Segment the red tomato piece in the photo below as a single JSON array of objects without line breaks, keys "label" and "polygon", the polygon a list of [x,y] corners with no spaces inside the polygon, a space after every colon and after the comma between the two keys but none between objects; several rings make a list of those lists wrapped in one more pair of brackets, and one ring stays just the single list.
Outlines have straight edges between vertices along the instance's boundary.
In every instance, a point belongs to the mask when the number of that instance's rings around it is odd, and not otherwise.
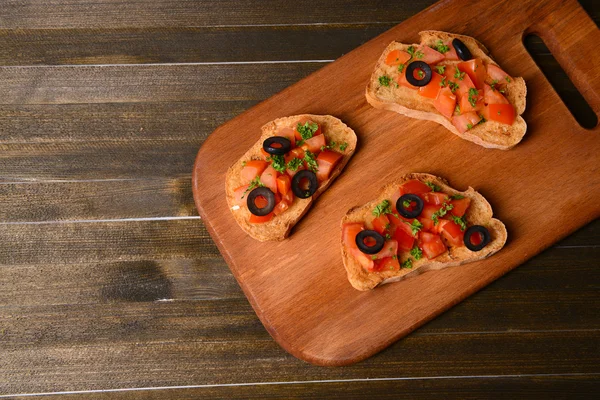
[{"label": "red tomato piece", "polygon": [[386,57],[385,63],[390,66],[397,66],[405,63],[411,58],[410,54],[404,51],[396,49],[397,50],[394,50],[390,51]]},{"label": "red tomato piece", "polygon": [[249,222],[252,223],[264,223],[270,221],[273,217],[274,213],[272,212],[264,216],[257,216],[253,214],[250,215]]},{"label": "red tomato piece", "polygon": [[419,245],[425,255],[428,259],[432,259],[447,251],[447,249],[445,245],[442,241],[439,235],[426,232],[422,232],[420,236]]},{"label": "red tomato piece", "polygon": [[384,245],[381,251],[370,257],[374,259],[380,260],[388,257],[392,257],[397,255],[398,249],[398,244],[396,240],[393,239],[385,241]]},{"label": "red tomato piece", "polygon": [[399,189],[394,192],[395,193],[391,196],[390,200],[392,211],[395,213],[397,213],[396,205],[397,201],[401,196],[400,189]]},{"label": "red tomato piece", "polygon": [[451,88],[445,87],[440,90],[433,104],[434,106],[440,113],[448,118],[451,118],[455,110],[456,102],[456,95],[452,93]]},{"label": "red tomato piece", "polygon": [[277,191],[283,195],[284,196],[291,192],[291,178],[287,175],[283,174],[285,175],[278,176],[276,181],[277,187]]},{"label": "red tomato piece", "polygon": [[440,226],[439,229],[441,236],[451,245],[456,247],[460,247],[464,245],[463,236],[464,238],[464,233],[456,223],[452,221],[448,220],[440,220],[439,223]]},{"label": "red tomato piece", "polygon": [[[465,94],[468,95],[469,89],[476,87],[470,77],[465,73],[462,75],[462,79],[454,77],[457,73],[457,68],[448,66],[445,71],[444,75],[446,76],[448,82],[452,82],[457,85],[457,89],[455,90],[455,94],[459,97]],[[458,72],[461,73],[460,69]]]},{"label": "red tomato piece", "polygon": [[249,186],[248,184],[239,187],[234,190],[234,205],[236,205],[241,206],[246,204],[246,198],[245,194],[247,194],[246,192]]},{"label": "red tomato piece", "polygon": [[508,125],[512,125],[516,117],[516,113],[514,107],[510,104],[488,104],[489,109],[488,112],[490,120],[496,121]]},{"label": "red tomato piece", "polygon": [[444,202],[448,197],[448,195],[444,193],[438,192],[430,192],[424,194],[423,197],[426,203],[434,205],[440,205],[444,203]]},{"label": "red tomato piece", "polygon": [[470,240],[471,243],[475,246],[479,245],[483,240],[483,236],[482,235],[480,232],[475,232],[475,233],[471,235]]},{"label": "red tomato piece", "polygon": [[382,213],[379,217],[375,217],[372,221],[371,223],[373,227],[374,230],[383,235],[384,235],[389,232],[390,225],[390,221],[386,215]]},{"label": "red tomato piece", "polygon": [[473,112],[468,112],[466,113],[461,113],[461,115],[456,115],[452,117],[452,123],[457,129],[461,133],[463,133],[477,125],[481,118],[477,113]]},{"label": "red tomato piece", "polygon": [[372,272],[375,271],[375,267],[374,260],[369,256],[363,253],[357,248],[353,248],[349,250],[351,254],[355,259],[362,267],[368,271]]},{"label": "red tomato piece", "polygon": [[320,152],[316,159],[318,166],[317,177],[319,182],[326,180],[330,177],[331,173],[340,160],[342,159],[343,155],[337,152],[329,150],[325,150]]},{"label": "red tomato piece", "polygon": [[419,95],[427,98],[436,99],[438,96],[438,94],[442,88],[441,84],[443,76],[432,71],[432,78],[430,82],[426,85],[419,88]]},{"label": "red tomato piece", "polygon": [[484,84],[484,100],[486,104],[507,104],[509,103],[507,99],[497,90],[492,89],[490,85],[486,84]]},{"label": "red tomato piece", "polygon": [[[471,112],[477,112],[483,109],[484,105],[485,106],[483,97],[480,92],[482,91],[479,90],[477,95],[464,94],[460,96],[459,106],[461,114]],[[474,107],[468,99],[475,99],[475,105]]]},{"label": "red tomato piece", "polygon": [[296,173],[302,170],[305,170],[306,168],[306,167],[303,162],[302,164],[300,164],[298,168],[294,171],[293,172],[290,168],[286,169],[286,172],[292,179]]},{"label": "red tomato piece", "polygon": [[426,45],[419,45],[415,54],[422,52],[424,56],[420,58],[417,56],[414,58],[419,61],[423,61],[430,65],[433,65],[445,59],[445,55]]},{"label": "red tomato piece", "polygon": [[[307,118],[303,118],[298,121],[294,128],[294,133],[296,140],[302,140],[302,137],[300,133],[297,129],[299,125],[303,126],[307,123],[312,124],[317,122],[315,122]],[[317,123],[318,128],[317,129],[313,135],[313,137],[316,136],[320,135],[322,132],[321,126]]]},{"label": "red tomato piece", "polygon": [[447,41],[444,44],[449,47],[449,51],[445,53],[444,54],[446,60],[452,61],[456,61],[460,60],[453,45],[452,46],[452,41],[451,39]]},{"label": "red tomato piece", "polygon": [[242,184],[247,184],[249,183],[258,176],[260,176],[269,164],[265,161],[259,160],[252,160],[247,162],[240,172]]},{"label": "red tomato piece", "polygon": [[263,184],[268,188],[274,193],[277,193],[277,182],[278,172],[270,164],[260,176],[260,180],[262,184]]},{"label": "red tomato piece", "polygon": [[450,203],[453,207],[451,211],[451,214],[458,217],[462,217],[465,213],[470,205],[471,199],[466,197],[465,198],[452,200],[451,199]]},{"label": "red tomato piece", "polygon": [[311,151],[313,153],[317,153],[321,151],[321,147],[326,145],[326,140],[325,135],[320,135],[316,136],[313,136],[312,138],[305,140],[301,147],[302,149]]},{"label": "red tomato piece", "polygon": [[364,223],[345,223],[342,228],[342,238],[343,242],[348,249],[357,249],[356,242],[356,237],[358,233],[364,229]]},{"label": "red tomato piece", "polygon": [[400,186],[400,195],[409,194],[414,194],[421,195],[432,191],[432,189],[424,183],[418,180],[409,180]]},{"label": "red tomato piece", "polygon": [[512,80],[510,76],[498,66],[494,64],[488,64],[487,67],[487,73],[490,78],[500,83],[504,83],[510,81],[508,80]]},{"label": "red tomato piece", "polygon": [[421,216],[417,218],[419,219],[418,220],[422,225],[421,231],[434,232],[436,228],[434,225],[433,220]]},{"label": "red tomato piece", "polygon": [[287,127],[285,127],[278,131],[276,136],[284,137],[291,141],[292,148],[295,147],[295,138],[294,129]]},{"label": "red tomato piece", "polygon": [[[414,247],[414,243],[416,239],[411,233],[407,233],[404,229],[399,228],[395,230],[393,237],[397,242],[398,246],[398,250],[406,252],[410,251]],[[409,226],[403,223],[402,223],[402,225]]]},{"label": "red tomato piece", "polygon": [[397,80],[398,85],[411,89],[417,89],[419,88],[411,84],[406,80],[406,76],[405,74],[406,68],[398,75]]},{"label": "red tomato piece", "polygon": [[481,59],[477,58],[466,61],[456,64],[459,70],[466,73],[470,78],[476,88],[483,88],[487,74],[486,68]]},{"label": "red tomato piece", "polygon": [[380,260],[375,261],[374,270],[375,271],[379,272],[391,270],[398,271],[400,268],[400,264],[398,258],[399,257],[387,257]]}]

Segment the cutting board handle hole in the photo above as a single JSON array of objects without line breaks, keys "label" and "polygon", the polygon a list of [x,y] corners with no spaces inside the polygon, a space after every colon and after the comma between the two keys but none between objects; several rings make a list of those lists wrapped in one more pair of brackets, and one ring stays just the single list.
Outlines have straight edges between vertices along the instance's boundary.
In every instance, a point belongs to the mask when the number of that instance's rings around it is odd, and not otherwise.
[{"label": "cutting board handle hole", "polygon": [[533,34],[528,34],[523,39],[524,45],[531,56],[560,97],[575,119],[584,129],[591,129],[597,126],[598,122],[598,117],[590,106],[581,94],[545,44],[540,36]]}]

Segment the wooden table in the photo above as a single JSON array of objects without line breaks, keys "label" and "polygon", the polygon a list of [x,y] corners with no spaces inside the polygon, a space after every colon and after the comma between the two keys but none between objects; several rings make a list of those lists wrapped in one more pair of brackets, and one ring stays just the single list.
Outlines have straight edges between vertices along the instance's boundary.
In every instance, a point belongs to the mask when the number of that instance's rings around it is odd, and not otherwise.
[{"label": "wooden table", "polygon": [[[535,394],[559,397],[587,396],[600,390],[600,222],[595,221],[378,355],[350,367],[325,368],[309,365],[287,354],[270,338],[251,308],[198,217],[192,200],[190,179],[194,157],[201,143],[217,126],[431,4],[432,0],[364,2],[357,0],[311,2],[262,0],[149,1],[83,0],[77,2],[25,0],[0,5],[0,237],[0,395],[76,392],[84,398],[298,398],[339,396],[345,398],[419,398],[426,395],[473,397],[516,397]],[[581,2],[596,22],[600,21],[600,6],[589,0]],[[541,46],[539,63],[554,66]],[[567,87],[558,87],[567,99],[574,97]]]}]

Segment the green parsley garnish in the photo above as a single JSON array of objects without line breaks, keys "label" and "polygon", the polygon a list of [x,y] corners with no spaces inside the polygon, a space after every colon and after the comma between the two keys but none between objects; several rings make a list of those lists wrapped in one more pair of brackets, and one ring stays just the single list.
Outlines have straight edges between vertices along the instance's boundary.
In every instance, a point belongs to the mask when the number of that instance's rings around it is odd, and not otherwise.
[{"label": "green parsley garnish", "polygon": [[439,84],[442,87],[446,87],[447,85],[447,78],[444,76]]},{"label": "green parsley garnish", "polygon": [[339,147],[341,151],[345,151],[348,145],[348,144],[349,143],[345,142],[341,144],[340,143]]},{"label": "green parsley garnish", "polygon": [[409,258],[401,264],[401,268],[411,269],[412,267],[412,259]]},{"label": "green parsley garnish", "polygon": [[256,176],[250,183],[248,187],[244,192],[241,198],[242,199],[245,197],[246,193],[250,192],[251,191],[257,187],[263,187],[265,186],[260,180],[259,176]]},{"label": "green parsley garnish", "polygon": [[416,259],[414,260],[418,260],[422,258],[422,250],[419,248],[415,246],[410,252],[410,254]]},{"label": "green parsley garnish", "polygon": [[298,124],[296,129],[301,136],[303,140],[310,139],[318,129],[319,127],[317,123],[307,121],[304,125]]},{"label": "green parsley garnish", "polygon": [[417,72],[420,79],[421,77],[421,80],[424,76],[424,72],[422,70],[418,70]]},{"label": "green parsley garnish", "polygon": [[472,107],[475,107],[477,101],[477,97],[479,94],[478,90],[474,88],[470,88],[468,94],[468,100]]},{"label": "green parsley garnish", "polygon": [[439,52],[443,54],[449,51],[450,50],[449,46],[445,45],[442,41],[443,40],[438,40],[434,48],[435,49]]},{"label": "green parsley garnish", "polygon": [[287,163],[287,168],[291,170],[292,171],[297,171],[299,167],[303,164],[303,160],[298,158],[294,158]]},{"label": "green parsley garnish", "polygon": [[404,200],[403,203],[402,203],[405,208],[407,208],[411,206],[411,201],[407,200]]},{"label": "green parsley garnish", "polygon": [[308,150],[306,150],[304,159],[305,159],[308,169],[314,172],[318,171],[318,166],[315,155],[311,152]]},{"label": "green parsley garnish", "polygon": [[428,182],[430,181],[424,183],[433,190],[431,191],[437,192],[441,190],[441,188],[437,185],[432,182]]},{"label": "green parsley garnish", "polygon": [[465,231],[466,229],[466,222],[464,219],[464,215],[463,217],[459,217],[452,215],[451,216],[452,220],[458,225],[460,226],[461,231]]},{"label": "green parsley garnish", "polygon": [[414,219],[412,223],[410,225],[413,236],[417,236],[415,235],[420,231],[423,226],[417,219]]},{"label": "green parsley garnish", "polygon": [[497,111],[497,115],[501,115],[501,111],[499,111],[501,110]]},{"label": "green parsley garnish", "polygon": [[415,57],[419,59],[423,58],[424,57],[424,53],[420,51],[416,51],[415,53]]},{"label": "green parsley garnish", "polygon": [[511,79],[507,76],[506,75],[505,79],[509,84],[511,81]]},{"label": "green parsley garnish", "polygon": [[407,66],[404,64],[399,64],[398,67],[398,72],[401,73],[402,73],[404,69]]},{"label": "green parsley garnish", "polygon": [[495,89],[496,91],[495,86],[498,82],[499,81],[495,79],[493,80],[492,81],[491,85],[490,85],[492,90],[495,91]]},{"label": "green parsley garnish", "polygon": [[468,130],[472,129],[473,125],[470,123],[467,124],[467,129],[470,129]]},{"label": "green parsley garnish", "polygon": [[334,141],[333,140],[330,144],[322,146],[320,147],[321,151],[328,149],[332,149],[338,144]]},{"label": "green parsley garnish", "polygon": [[243,161],[242,164],[242,166],[246,166],[247,162],[248,161]]},{"label": "green parsley garnish", "polygon": [[444,203],[444,205],[438,211],[434,212],[431,218],[435,224],[433,225],[437,225],[439,221],[438,219],[446,215],[448,211],[452,210],[454,207],[453,205],[448,203]]},{"label": "green parsley garnish", "polygon": [[483,115],[482,114],[478,114],[478,115],[481,119],[478,123],[478,125],[483,123],[487,121]]},{"label": "green parsley garnish", "polygon": [[390,81],[391,83],[391,78],[388,76],[384,75],[379,77],[379,81],[380,85],[387,87],[389,87]]},{"label": "green parsley garnish", "polygon": [[450,88],[452,93],[454,93],[459,89],[459,85],[457,83],[450,81],[449,80],[448,85]]},{"label": "green parsley garnish", "polygon": [[373,216],[380,217],[381,215],[390,214],[392,213],[391,208],[390,202],[386,199],[387,200],[383,200],[380,204],[378,204],[372,212]]},{"label": "green parsley garnish", "polygon": [[461,72],[458,68],[459,67],[455,66],[455,71],[454,78],[456,78],[460,80],[463,80],[465,75],[465,72]]},{"label": "green parsley garnish", "polygon": [[377,260],[377,255],[372,255],[371,258],[373,260]]},{"label": "green parsley garnish", "polygon": [[444,74],[445,72],[445,70],[446,66],[436,66],[434,67],[439,74]]},{"label": "green parsley garnish", "polygon": [[286,164],[283,155],[272,155],[266,158],[267,161],[272,161],[272,165],[275,170],[281,173],[284,173],[286,169]]},{"label": "green parsley garnish", "polygon": [[385,237],[385,240],[389,240],[391,239],[391,235],[388,233],[386,233],[384,237]]},{"label": "green parsley garnish", "polygon": [[454,111],[456,113],[454,114],[460,115],[460,106],[457,104]]},{"label": "green parsley garnish", "polygon": [[[392,259],[396,260],[397,258],[398,260],[398,257],[395,253],[392,257]],[[393,269],[391,266],[390,269]]]},{"label": "green parsley garnish", "polygon": [[462,195],[458,194],[455,194],[450,196],[450,199],[457,200],[466,198]]},{"label": "green parsley garnish", "polygon": [[409,46],[407,49],[407,51],[411,57],[414,57],[415,53],[415,50],[414,46]]}]

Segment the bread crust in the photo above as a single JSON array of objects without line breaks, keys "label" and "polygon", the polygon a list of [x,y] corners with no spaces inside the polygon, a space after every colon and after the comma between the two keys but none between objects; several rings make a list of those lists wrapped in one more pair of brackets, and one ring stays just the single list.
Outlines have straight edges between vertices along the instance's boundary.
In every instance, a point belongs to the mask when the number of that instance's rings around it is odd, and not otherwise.
[{"label": "bread crust", "polygon": [[[303,217],[320,194],[324,192],[341,172],[356,150],[357,138],[355,132],[340,120],[330,115],[303,114],[275,119],[262,126],[260,137],[248,151],[228,169],[225,181],[227,203],[238,225],[250,236],[260,241],[280,241],[286,238],[295,224]],[[281,129],[285,127],[294,128],[297,122],[305,118],[310,119],[320,125],[329,141],[340,143],[345,142],[349,144],[343,152],[339,148],[335,150],[342,153],[343,157],[331,174],[330,178],[320,184],[313,197],[306,199],[295,198],[293,203],[288,210],[281,214],[273,217],[271,221],[259,224],[249,224],[250,213],[247,207],[234,207],[234,190],[242,185],[240,174],[244,161],[260,158],[263,141],[267,138],[275,135]]]},{"label": "bread crust", "polygon": [[[490,231],[491,239],[490,243],[480,251],[476,252],[471,251],[465,247],[451,248],[447,252],[430,261],[424,257],[417,261],[413,259],[413,267],[409,269],[402,268],[398,271],[368,272],[357,262],[346,247],[342,237],[341,244],[341,251],[344,266],[347,272],[348,280],[355,289],[363,291],[370,290],[380,285],[397,281],[432,270],[436,270],[459,265],[484,259],[499,251],[507,241],[507,232],[503,223],[499,220],[492,217],[493,213],[491,206],[485,198],[471,187],[465,191],[461,192],[449,186],[447,181],[442,178],[425,173],[412,173],[404,176],[398,180],[383,187],[377,198],[363,205],[351,208],[342,219],[341,225],[352,222],[363,222],[369,218],[375,206],[385,199],[389,199],[402,183],[414,179],[424,182],[431,182],[441,187],[443,192],[451,195],[458,194],[471,199],[471,203],[465,215],[468,222],[474,225],[483,225]],[[409,257],[405,256],[400,262],[404,261]]]},{"label": "bread crust", "polygon": [[[420,96],[413,90],[403,87],[385,87],[380,85],[378,79],[382,75],[393,76],[396,67],[390,67],[385,62],[386,57],[389,52],[396,49],[406,50],[410,45],[392,41],[386,48],[379,59],[372,74],[365,93],[367,101],[376,108],[389,110],[413,118],[436,122],[458,136],[487,148],[494,148],[506,150],[512,148],[521,141],[527,130],[527,125],[521,114],[525,111],[527,90],[524,79],[520,77],[514,77],[510,83],[506,83],[507,91],[506,97],[515,108],[517,116],[515,122],[510,126],[494,121],[488,121],[461,134],[452,124],[451,121],[439,113],[434,107],[432,102]],[[437,40],[445,41],[453,38],[457,38],[464,42],[470,49],[474,58],[481,58],[486,65],[491,64],[498,65],[489,55],[488,48],[472,37],[431,30],[420,32],[421,43],[411,45],[416,46],[422,44],[427,45],[434,45]],[[438,64],[452,67],[460,61],[443,61]]]}]

